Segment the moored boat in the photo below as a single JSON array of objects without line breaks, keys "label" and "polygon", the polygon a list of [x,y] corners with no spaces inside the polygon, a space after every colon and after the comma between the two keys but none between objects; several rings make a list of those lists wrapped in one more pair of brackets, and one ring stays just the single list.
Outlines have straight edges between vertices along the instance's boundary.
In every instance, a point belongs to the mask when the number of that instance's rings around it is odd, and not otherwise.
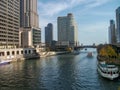
[{"label": "moored boat", "polygon": [[1,65],[10,64],[8,63],[12,62],[12,58],[8,58],[10,59],[0,59],[0,67]]},{"label": "moored boat", "polygon": [[11,62],[9,61],[0,61],[0,65],[10,64],[9,63]]},{"label": "moored boat", "polygon": [[112,64],[108,64],[104,61],[100,62],[98,62],[97,69],[101,76],[108,79],[112,80],[119,77],[119,70],[117,66]]}]

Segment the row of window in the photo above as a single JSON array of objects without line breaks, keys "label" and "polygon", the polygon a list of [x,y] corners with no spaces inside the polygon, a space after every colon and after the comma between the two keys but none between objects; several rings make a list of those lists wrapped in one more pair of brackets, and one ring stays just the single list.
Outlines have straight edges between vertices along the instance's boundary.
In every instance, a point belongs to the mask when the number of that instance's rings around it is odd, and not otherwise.
[{"label": "row of window", "polygon": [[13,37],[11,40],[9,38],[8,40],[4,39],[0,39],[0,43],[2,41],[6,41],[4,42],[8,41],[7,42],[15,42],[13,43],[18,42],[19,42],[19,40],[15,40],[13,41]]},{"label": "row of window", "polygon": [[[11,54],[10,54],[10,51],[8,51],[6,52],[7,56],[11,55],[12,54],[13,55],[15,55],[16,52],[17,55],[22,54],[32,54],[32,51],[30,50],[23,50],[25,51],[22,50],[20,51],[15,51],[17,52],[13,51],[12,50]],[[5,52],[0,52],[0,56],[5,56]],[[34,50],[33,52],[35,52]]]},{"label": "row of window", "polygon": [[[13,12],[13,10],[7,12],[7,11],[2,11],[0,10],[0,13],[2,16],[9,16],[9,17],[14,17],[15,19],[19,19],[19,12],[17,12],[15,11]],[[0,8],[1,9],[1,8]]]},{"label": "row of window", "polygon": [[0,24],[5,25],[12,25],[10,26],[14,27],[12,26],[17,27],[19,26],[19,21],[11,19],[7,19],[10,21],[8,21],[4,19],[1,19],[0,17]]}]

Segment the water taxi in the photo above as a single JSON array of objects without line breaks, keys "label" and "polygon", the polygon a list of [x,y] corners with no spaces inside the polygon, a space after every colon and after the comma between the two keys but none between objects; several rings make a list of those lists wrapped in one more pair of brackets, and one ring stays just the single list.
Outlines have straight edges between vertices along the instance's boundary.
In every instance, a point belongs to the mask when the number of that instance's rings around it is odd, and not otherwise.
[{"label": "water taxi", "polygon": [[92,52],[88,52],[87,57],[92,57]]},{"label": "water taxi", "polygon": [[119,70],[117,66],[112,64],[106,64],[106,62],[104,61],[100,61],[102,62],[98,62],[97,69],[101,76],[108,79],[112,80],[119,77]]}]

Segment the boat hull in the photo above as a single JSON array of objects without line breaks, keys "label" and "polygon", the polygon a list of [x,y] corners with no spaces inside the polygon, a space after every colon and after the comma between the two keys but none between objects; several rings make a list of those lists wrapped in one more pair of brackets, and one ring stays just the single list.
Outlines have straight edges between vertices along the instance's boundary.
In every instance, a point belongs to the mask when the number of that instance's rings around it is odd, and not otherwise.
[{"label": "boat hull", "polygon": [[3,65],[10,64],[11,60],[7,60],[9,61],[2,61],[0,62],[0,66]]},{"label": "boat hull", "polygon": [[111,75],[106,74],[102,73],[102,72],[98,67],[97,69],[98,71],[101,76],[110,80],[113,80],[119,77],[119,74]]},{"label": "boat hull", "polygon": [[105,62],[98,62],[97,64],[97,68],[98,72],[102,77],[112,80],[119,77],[119,71],[117,66],[113,65],[106,64]]}]

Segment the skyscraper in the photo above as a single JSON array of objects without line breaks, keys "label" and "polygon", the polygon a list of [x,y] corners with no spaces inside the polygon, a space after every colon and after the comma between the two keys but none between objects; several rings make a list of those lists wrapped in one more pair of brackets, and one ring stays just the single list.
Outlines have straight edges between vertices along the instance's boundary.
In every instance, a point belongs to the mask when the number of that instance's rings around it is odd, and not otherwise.
[{"label": "skyscraper", "polygon": [[20,0],[20,24],[21,30],[20,28],[21,32],[21,38],[22,36],[21,41],[21,46],[24,47],[30,47],[38,45],[41,43],[41,31],[39,27],[39,20],[37,12],[37,0]]},{"label": "skyscraper", "polygon": [[109,43],[112,44],[116,44],[116,37],[115,24],[114,20],[110,20],[109,33]]},{"label": "skyscraper", "polygon": [[45,28],[45,42],[47,46],[51,46],[51,43],[53,39],[53,24],[52,23],[48,23],[48,24]]},{"label": "skyscraper", "polygon": [[117,43],[120,43],[120,8],[119,6],[116,10],[116,20],[117,32]]},{"label": "skyscraper", "polygon": [[20,16],[20,0],[0,0],[0,48],[15,48],[19,47],[19,28],[20,24],[19,22],[20,18],[19,20]]},{"label": "skyscraper", "polygon": [[78,30],[77,25],[75,21],[74,17],[72,13],[70,13],[66,16],[60,17],[59,16],[57,20],[58,28],[58,41],[66,41],[67,42],[68,41],[71,46],[75,46],[78,42]]}]

